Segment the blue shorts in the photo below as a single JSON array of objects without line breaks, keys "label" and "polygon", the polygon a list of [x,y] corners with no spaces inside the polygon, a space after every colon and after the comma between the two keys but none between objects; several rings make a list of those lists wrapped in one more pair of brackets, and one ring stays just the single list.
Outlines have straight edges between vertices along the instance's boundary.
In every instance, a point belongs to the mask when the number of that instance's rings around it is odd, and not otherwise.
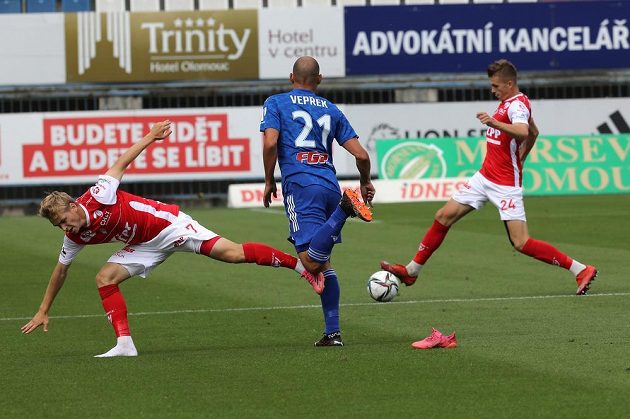
[{"label": "blue shorts", "polygon": [[[315,184],[304,186],[299,185],[295,183],[287,182],[283,187],[283,191],[285,212],[289,221],[289,229],[290,235],[288,240],[294,244],[297,253],[307,250],[311,241],[313,236],[319,227],[325,224],[340,202],[341,196],[340,192],[332,190],[323,186]],[[341,234],[335,239],[335,243],[341,243]]]}]

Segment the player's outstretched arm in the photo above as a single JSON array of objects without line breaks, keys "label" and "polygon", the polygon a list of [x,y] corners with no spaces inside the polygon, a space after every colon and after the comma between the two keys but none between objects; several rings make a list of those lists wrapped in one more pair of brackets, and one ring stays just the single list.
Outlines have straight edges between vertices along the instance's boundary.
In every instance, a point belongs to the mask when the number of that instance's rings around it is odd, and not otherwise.
[{"label": "player's outstretched arm", "polygon": [[41,304],[38,311],[28,323],[21,327],[22,333],[29,334],[43,324],[44,332],[48,332],[48,312],[56,296],[63,285],[67,275],[70,265],[65,265],[59,262],[58,262],[53,271],[47,288]]},{"label": "player's outstretched arm", "polygon": [[156,141],[161,140],[167,137],[171,134],[171,122],[167,120],[154,124],[150,131],[143,139],[136,143],[123,153],[106,173],[106,175],[116,178],[120,181],[126,169],[138,156],[143,151],[151,144]]},{"label": "player's outstretched arm", "polygon": [[263,201],[265,207],[269,207],[272,200],[272,196],[277,199],[277,189],[274,174],[278,154],[277,149],[277,144],[279,136],[279,131],[273,128],[268,128],[264,130],[263,139],[263,158],[265,178],[265,187]]},{"label": "player's outstretched arm", "polygon": [[371,203],[375,193],[375,189],[371,181],[371,177],[370,173],[371,169],[371,164],[369,155],[367,151],[360,143],[357,137],[345,141],[342,145],[347,151],[355,157],[356,165],[360,175],[360,188],[363,200],[367,203]]}]

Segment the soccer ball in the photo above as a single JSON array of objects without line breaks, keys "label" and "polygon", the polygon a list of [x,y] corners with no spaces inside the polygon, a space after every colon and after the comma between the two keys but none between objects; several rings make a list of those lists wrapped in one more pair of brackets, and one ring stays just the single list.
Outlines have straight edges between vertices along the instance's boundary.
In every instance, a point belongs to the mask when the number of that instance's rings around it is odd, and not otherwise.
[{"label": "soccer ball", "polygon": [[385,271],[378,271],[371,275],[367,284],[367,290],[369,295],[375,300],[381,302],[388,302],[394,299],[398,293],[400,285],[400,281],[396,276],[389,272]]}]

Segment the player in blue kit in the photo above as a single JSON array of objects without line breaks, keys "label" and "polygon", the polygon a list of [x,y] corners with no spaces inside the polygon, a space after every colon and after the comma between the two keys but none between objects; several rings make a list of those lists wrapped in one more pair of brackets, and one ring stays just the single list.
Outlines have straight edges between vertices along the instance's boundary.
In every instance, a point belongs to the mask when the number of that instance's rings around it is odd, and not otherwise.
[{"label": "player in blue kit", "polygon": [[[311,57],[301,57],[295,63],[289,78],[294,90],[272,96],[265,100],[260,128],[264,135],[263,153],[265,176],[264,204],[267,208],[277,192],[274,172],[277,160],[280,166],[285,209],[289,224],[290,240],[294,245],[300,260],[308,271],[315,274],[322,272],[326,280],[321,299],[325,323],[324,335],[314,346],[343,346],[339,324],[339,309],[340,289],[336,273],[329,260],[334,244],[341,242],[341,230],[347,218],[356,216],[365,221],[371,221],[372,213],[367,204],[373,199],[375,191],[370,178],[370,161],[368,153],[359,142],[358,136],[344,115],[335,104],[314,94],[322,79],[317,61]],[[336,176],[332,154],[333,139],[354,156],[360,176],[360,190],[362,199],[350,188],[342,194]]]}]

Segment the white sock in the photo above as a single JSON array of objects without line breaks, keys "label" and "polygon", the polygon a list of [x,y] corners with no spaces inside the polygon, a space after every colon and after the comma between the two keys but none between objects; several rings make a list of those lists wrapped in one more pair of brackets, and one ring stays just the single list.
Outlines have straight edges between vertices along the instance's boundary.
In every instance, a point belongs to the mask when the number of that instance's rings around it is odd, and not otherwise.
[{"label": "white sock", "polygon": [[305,268],[300,259],[298,257],[297,263],[294,269],[297,273],[302,274],[305,270]]},{"label": "white sock", "polygon": [[586,266],[579,262],[575,260],[573,260],[573,261],[570,268],[569,269],[571,273],[575,276],[577,276],[582,270],[586,268]]},{"label": "white sock", "polygon": [[117,342],[116,346],[111,349],[107,352],[99,355],[95,355],[95,357],[113,357],[124,356],[131,357],[139,355],[131,337],[132,336],[121,336],[117,338]]},{"label": "white sock", "polygon": [[411,276],[417,277],[422,269],[423,265],[419,264],[412,260],[411,260],[407,266],[406,264],[407,273]]}]

